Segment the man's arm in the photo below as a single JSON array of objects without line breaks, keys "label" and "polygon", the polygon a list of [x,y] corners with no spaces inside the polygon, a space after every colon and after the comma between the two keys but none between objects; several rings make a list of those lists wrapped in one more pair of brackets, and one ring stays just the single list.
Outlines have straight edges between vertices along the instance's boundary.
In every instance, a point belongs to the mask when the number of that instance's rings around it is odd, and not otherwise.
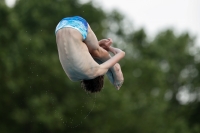
[{"label": "man's arm", "polygon": [[97,59],[102,61],[103,62],[104,62],[110,59],[111,57],[111,56],[108,51],[110,51],[108,49],[111,45],[113,43],[112,39],[108,38],[109,39],[103,39],[98,42],[100,47],[99,47],[95,50],[92,52],[91,51],[91,55],[95,58],[97,58]]},{"label": "man's arm", "polygon": [[[115,88],[119,90],[123,83],[124,79],[123,74],[121,70],[120,64],[116,63],[113,67],[109,68],[109,69],[106,74],[109,80],[115,87]],[[99,44],[104,50],[109,51],[109,47],[110,47],[112,43],[112,39],[108,38],[109,39],[103,39],[99,41]],[[100,59],[94,58],[96,62],[99,62],[97,63],[101,64],[106,61],[110,59],[111,58],[112,58],[109,54],[109,58],[104,60],[102,59]],[[113,51],[115,55],[118,52]]]},{"label": "man's arm", "polygon": [[[105,62],[111,59],[112,58],[108,51],[108,46],[109,48],[112,43],[112,39],[103,39],[99,41],[98,41],[96,36],[92,30],[88,24],[88,34],[86,40],[84,40],[84,41],[87,46],[90,53],[92,57],[101,61],[101,62]],[[121,69],[119,65],[119,68],[117,64],[116,63],[113,67],[113,63],[112,66],[110,69],[104,69],[105,74],[107,70],[107,73],[108,77],[112,84],[117,88],[115,84],[122,81],[121,79],[123,79],[123,74],[121,73]],[[106,65],[107,64],[108,65],[111,63],[106,63],[102,66],[105,67]],[[112,63],[112,60],[111,61]]]},{"label": "man's arm", "polygon": [[110,46],[108,50],[114,54],[114,56],[108,60],[101,64],[101,67],[104,69],[108,69],[115,65],[117,63],[125,56],[125,52],[117,48],[112,47]]},{"label": "man's arm", "polygon": [[[112,47],[110,47],[109,50],[111,53],[112,51],[114,55],[115,54],[114,56],[105,62],[101,64],[99,68],[97,70],[96,74],[97,76],[102,75],[106,74],[104,73],[112,74],[108,71],[110,71],[109,69],[114,66],[115,75],[115,76],[117,76],[118,77],[114,77],[120,80],[117,80],[115,79],[114,83],[113,83],[115,87],[119,90],[123,82],[123,75],[121,71],[121,69],[118,63],[116,63],[125,56],[125,52],[122,51],[122,50]],[[114,75],[108,75],[110,76],[114,76]],[[117,65],[119,66],[116,66]]]}]

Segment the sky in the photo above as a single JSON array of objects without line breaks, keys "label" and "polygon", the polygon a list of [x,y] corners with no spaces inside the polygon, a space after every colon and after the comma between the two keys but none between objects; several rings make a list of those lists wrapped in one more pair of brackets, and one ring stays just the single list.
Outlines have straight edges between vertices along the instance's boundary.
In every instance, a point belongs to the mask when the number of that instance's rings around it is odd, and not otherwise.
[{"label": "sky", "polygon": [[179,34],[187,31],[191,34],[189,35],[196,36],[197,38],[197,42],[196,42],[200,47],[200,0],[95,0],[97,5],[101,5],[104,9],[109,11],[115,8],[121,12],[133,22],[133,25],[136,29],[143,28],[145,29],[148,35],[154,36],[160,31],[170,28],[174,29],[177,34]]},{"label": "sky", "polygon": [[[93,0],[93,1],[98,7],[102,7],[105,11],[110,11],[115,8],[116,9],[127,17],[133,23],[133,27],[136,29],[144,28],[147,33],[150,37],[154,37],[156,34],[165,29],[172,28],[178,34],[185,32],[189,32],[190,34],[191,35],[196,37],[196,43],[199,47],[200,45],[200,0]],[[8,5],[12,7],[14,4],[15,0],[6,0],[7,4]],[[85,2],[89,1],[91,0],[78,0],[84,3]]]}]

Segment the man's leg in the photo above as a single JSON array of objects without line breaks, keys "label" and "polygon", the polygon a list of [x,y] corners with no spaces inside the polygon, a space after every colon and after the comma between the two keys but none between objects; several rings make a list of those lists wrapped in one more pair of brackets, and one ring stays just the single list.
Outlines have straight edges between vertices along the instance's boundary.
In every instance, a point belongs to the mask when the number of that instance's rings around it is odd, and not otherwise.
[{"label": "man's leg", "polygon": [[88,33],[87,37],[84,41],[87,46],[89,51],[92,56],[104,62],[111,58],[110,54],[104,49],[101,47],[100,46],[98,40],[96,36],[88,24]]},{"label": "man's leg", "polygon": [[[99,42],[98,41],[96,36],[90,27],[89,25],[88,27],[88,34],[86,40],[84,41],[86,44],[89,50],[89,51],[94,59],[100,64],[110,59],[111,57],[111,56],[108,51],[107,51],[103,48],[102,48],[107,41],[108,40],[103,40]],[[107,74],[108,78],[113,85],[118,89],[120,88],[124,80],[120,65],[118,63],[108,70]],[[112,40],[110,40],[111,42],[110,44],[108,43],[107,45],[111,45],[112,42]],[[102,46],[99,46],[100,45]]]}]

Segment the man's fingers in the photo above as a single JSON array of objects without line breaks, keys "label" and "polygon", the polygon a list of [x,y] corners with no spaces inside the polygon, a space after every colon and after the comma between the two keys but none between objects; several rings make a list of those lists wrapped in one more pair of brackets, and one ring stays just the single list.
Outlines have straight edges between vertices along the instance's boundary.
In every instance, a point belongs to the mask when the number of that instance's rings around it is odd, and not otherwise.
[{"label": "man's fingers", "polygon": [[111,42],[112,45],[113,42],[114,41],[110,38],[107,39]]}]

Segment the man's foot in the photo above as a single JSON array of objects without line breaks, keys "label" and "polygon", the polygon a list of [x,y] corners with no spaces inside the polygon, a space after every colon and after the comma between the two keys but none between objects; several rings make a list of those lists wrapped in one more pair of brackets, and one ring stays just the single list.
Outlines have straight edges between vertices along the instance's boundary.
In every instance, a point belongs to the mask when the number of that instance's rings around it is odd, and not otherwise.
[{"label": "man's foot", "polygon": [[122,85],[124,81],[123,73],[122,73],[120,65],[118,63],[116,64],[111,68],[109,69],[107,73],[106,73],[110,82],[114,85],[117,90],[119,90]]},{"label": "man's foot", "polygon": [[123,73],[122,73],[120,65],[117,63],[116,63],[113,68],[114,68],[113,77],[114,75],[114,86],[115,86],[118,91],[122,85],[124,81]]}]

